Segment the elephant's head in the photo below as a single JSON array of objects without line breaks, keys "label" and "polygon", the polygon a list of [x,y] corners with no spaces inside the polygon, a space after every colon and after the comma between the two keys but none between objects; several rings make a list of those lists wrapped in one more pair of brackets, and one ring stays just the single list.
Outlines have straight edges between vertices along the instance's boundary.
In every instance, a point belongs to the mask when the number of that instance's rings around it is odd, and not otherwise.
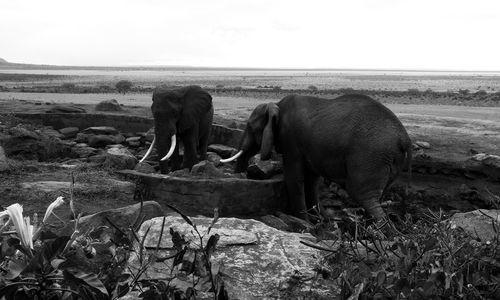
[{"label": "elephant's head", "polygon": [[247,169],[249,158],[260,152],[261,158],[263,160],[268,160],[271,156],[277,130],[277,126],[279,115],[279,107],[274,103],[270,103],[266,104],[261,104],[256,107],[250,116],[240,144],[239,151],[237,154],[230,158],[220,161],[223,162],[228,162],[237,159],[235,171],[241,172]]},{"label": "elephant's head", "polygon": [[155,144],[162,161],[167,160],[172,154],[176,146],[176,135],[180,135],[189,129],[198,126],[199,120],[212,108],[212,97],[199,86],[189,86],[182,88],[173,90],[162,87],[155,88],[152,99],[153,102],[151,108],[154,119],[155,133],[155,137],[148,151],[141,161],[145,160],[153,148]]}]

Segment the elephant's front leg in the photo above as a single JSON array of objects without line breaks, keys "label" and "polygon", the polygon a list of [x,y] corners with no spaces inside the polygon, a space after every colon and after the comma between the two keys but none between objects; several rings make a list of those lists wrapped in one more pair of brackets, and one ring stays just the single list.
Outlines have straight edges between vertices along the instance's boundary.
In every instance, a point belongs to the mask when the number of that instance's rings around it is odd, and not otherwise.
[{"label": "elephant's front leg", "polygon": [[183,168],[187,168],[191,169],[192,166],[198,162],[197,152],[198,144],[198,137],[197,133],[198,133],[197,127],[191,129],[183,136],[184,152],[183,162],[181,167]]},{"label": "elephant's front leg", "polygon": [[306,211],[306,207],[304,191],[304,179],[303,166],[301,161],[297,159],[288,159],[284,157],[283,159],[284,171],[284,177],[286,186],[288,201],[288,206],[290,211],[293,215],[301,218],[305,220],[308,219]]}]

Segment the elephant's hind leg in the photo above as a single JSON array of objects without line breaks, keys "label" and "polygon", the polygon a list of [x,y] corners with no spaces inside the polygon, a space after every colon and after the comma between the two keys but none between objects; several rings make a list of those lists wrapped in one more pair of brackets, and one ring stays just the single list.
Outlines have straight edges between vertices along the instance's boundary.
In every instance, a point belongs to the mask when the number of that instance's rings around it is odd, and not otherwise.
[{"label": "elephant's hind leg", "polygon": [[349,170],[350,174],[347,183],[347,190],[350,196],[362,206],[371,216],[377,220],[383,219],[386,215],[381,206],[380,200],[388,183],[390,176],[390,169],[383,167],[376,171],[371,171],[366,169],[356,170]]}]

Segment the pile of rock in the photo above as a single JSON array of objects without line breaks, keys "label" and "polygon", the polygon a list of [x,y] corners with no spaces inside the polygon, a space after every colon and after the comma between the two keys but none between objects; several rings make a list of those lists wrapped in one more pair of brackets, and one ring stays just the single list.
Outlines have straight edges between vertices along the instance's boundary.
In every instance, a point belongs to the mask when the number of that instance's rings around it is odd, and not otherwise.
[{"label": "pile of rock", "polygon": [[[0,144],[5,150],[4,156],[13,158],[32,159],[40,161],[59,160],[66,158],[70,159],[69,164],[74,164],[80,162],[88,162],[118,170],[133,169],[146,173],[153,173],[156,159],[154,149],[151,158],[152,164],[144,163],[138,165],[138,159],[143,156],[154,137],[154,131],[131,133],[122,133],[113,127],[107,126],[99,126],[89,127],[82,130],[76,127],[66,127],[57,130],[49,126],[36,127],[24,124],[17,124],[17,126],[0,128]],[[237,152],[235,148],[219,144],[213,144],[208,146],[208,158],[194,166],[191,171],[187,170],[180,170],[173,172],[171,176],[202,178],[212,178],[245,177],[241,174],[233,174],[234,164],[221,164],[220,160],[231,156]],[[246,176],[251,179],[269,179],[283,171],[279,157],[269,161],[262,161],[257,154],[250,161]]]}]

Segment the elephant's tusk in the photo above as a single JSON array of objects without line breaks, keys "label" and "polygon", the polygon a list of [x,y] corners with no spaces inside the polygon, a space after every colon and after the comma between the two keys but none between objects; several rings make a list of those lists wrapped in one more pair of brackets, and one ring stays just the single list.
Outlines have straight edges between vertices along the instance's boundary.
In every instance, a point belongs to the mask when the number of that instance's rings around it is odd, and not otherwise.
[{"label": "elephant's tusk", "polygon": [[172,155],[175,149],[176,145],[176,135],[174,134],[171,139],[171,146],[168,152],[161,160],[162,161],[164,161],[170,158]]},{"label": "elephant's tusk", "polygon": [[232,161],[236,159],[240,156],[242,155],[243,151],[244,150],[241,150],[233,156],[229,158],[225,159],[221,159],[220,162],[223,163],[227,163]]},{"label": "elephant's tusk", "polygon": [[149,156],[153,149],[155,144],[155,140],[156,138],[155,136],[149,148],[143,157],[139,162],[140,163],[144,162],[147,157]]}]

